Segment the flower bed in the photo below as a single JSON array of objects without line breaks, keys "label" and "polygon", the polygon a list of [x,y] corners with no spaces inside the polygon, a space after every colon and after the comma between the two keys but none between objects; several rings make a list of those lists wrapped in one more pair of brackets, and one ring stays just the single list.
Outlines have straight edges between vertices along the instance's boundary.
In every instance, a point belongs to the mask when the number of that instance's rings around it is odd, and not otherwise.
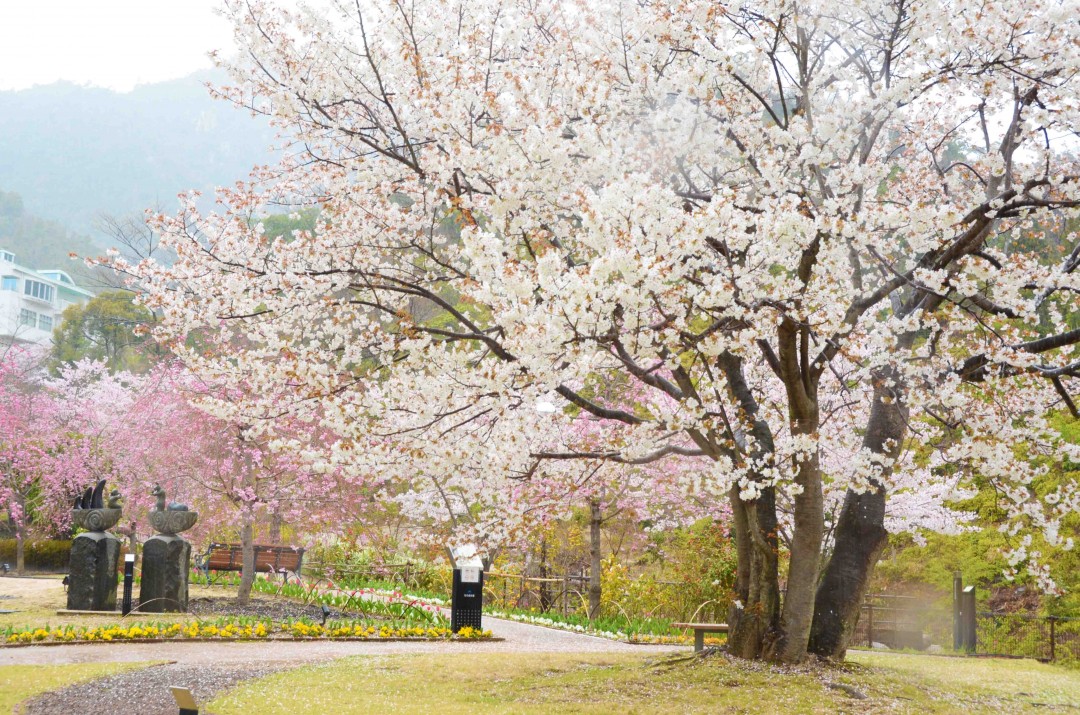
[{"label": "flower bed", "polygon": [[138,642],[168,640],[385,640],[481,640],[493,638],[491,632],[465,627],[454,635],[448,627],[401,624],[374,623],[366,621],[331,621],[324,625],[306,620],[276,622],[265,620],[239,619],[220,619],[212,623],[196,621],[188,623],[136,623],[128,625],[117,624],[95,627],[73,626],[12,629],[5,629],[3,645],[134,641]]},{"label": "flower bed", "polygon": [[[485,615],[527,624],[540,626],[619,641],[637,644],[662,645],[687,645],[693,643],[692,636],[681,634],[660,634],[620,630],[606,630],[583,624],[559,620],[544,616],[484,609]],[[705,640],[708,645],[722,645],[726,639],[707,637]]]}]

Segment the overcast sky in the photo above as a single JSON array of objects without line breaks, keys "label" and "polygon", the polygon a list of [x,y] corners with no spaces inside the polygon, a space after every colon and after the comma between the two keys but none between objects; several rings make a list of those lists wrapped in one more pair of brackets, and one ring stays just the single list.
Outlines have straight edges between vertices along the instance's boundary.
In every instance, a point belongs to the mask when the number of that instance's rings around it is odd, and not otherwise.
[{"label": "overcast sky", "polygon": [[126,91],[138,84],[174,79],[211,66],[207,53],[213,49],[231,50],[232,40],[229,24],[214,12],[219,0],[0,0],[0,90],[19,89],[60,80]]}]

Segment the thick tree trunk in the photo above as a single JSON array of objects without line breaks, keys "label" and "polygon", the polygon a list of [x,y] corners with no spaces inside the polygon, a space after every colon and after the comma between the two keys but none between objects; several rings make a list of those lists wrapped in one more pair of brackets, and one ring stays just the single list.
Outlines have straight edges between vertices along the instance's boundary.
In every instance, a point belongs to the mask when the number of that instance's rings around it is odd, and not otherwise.
[{"label": "thick tree trunk", "polygon": [[[824,657],[843,659],[858,621],[863,600],[875,565],[889,537],[884,527],[886,494],[882,484],[876,481],[869,490],[860,494],[849,489],[835,529],[833,554],[826,568],[815,599],[814,619],[808,649],[811,653]],[[904,395],[896,388],[896,376],[890,371],[875,380],[875,396],[863,443],[863,447],[894,461],[899,455],[909,419]]]},{"label": "thick tree trunk", "polygon": [[[818,582],[824,532],[823,497],[818,452],[817,448],[799,464],[796,482],[803,490],[794,498],[794,521],[789,564],[789,572],[781,622],[782,637],[775,658],[786,662],[798,662],[805,657],[815,611],[815,592]],[[811,405],[809,413],[799,419],[792,429],[795,434],[815,434],[818,426],[816,405]]]},{"label": "thick tree trunk", "polygon": [[601,535],[602,513],[599,499],[591,499],[590,504],[590,555],[589,604],[589,616],[590,620],[597,618],[600,614],[602,591],[602,574]]},{"label": "thick tree trunk", "polygon": [[238,604],[245,605],[249,603],[255,575],[254,542],[254,528],[253,519],[250,514],[244,514],[243,519],[243,525],[241,531],[242,555],[242,566],[241,577],[237,597]]},{"label": "thick tree trunk", "polygon": [[730,628],[728,643],[729,652],[739,657],[753,659],[765,657],[779,635],[780,595],[778,581],[778,548],[774,490],[766,487],[754,501],[743,501],[739,496],[739,490],[737,486],[731,488],[729,496],[733,513],[737,558],[736,588],[737,602],[730,609],[728,621]]},{"label": "thick tree trunk", "polygon": [[835,532],[834,550],[818,589],[808,651],[819,656],[842,659],[856,627],[861,607],[874,567],[887,540],[887,534],[883,526],[886,497],[881,489],[860,494],[848,490]]},{"label": "thick tree trunk", "polygon": [[[737,656],[751,659],[771,656],[780,635],[780,595],[778,581],[778,530],[774,487],[761,487],[755,499],[743,500],[740,496],[740,487],[737,483],[730,490],[729,497],[734,517],[734,530],[738,562],[736,580],[737,601],[729,612],[728,651]],[[719,355],[717,362],[728,381],[728,388],[734,400],[741,408],[755,443],[755,451],[749,456],[756,461],[774,450],[773,437],[768,425],[759,415],[759,407],[742,372],[742,359],[729,353]]]},{"label": "thick tree trunk", "polygon": [[[805,658],[813,620],[815,593],[818,580],[824,533],[824,511],[818,440],[819,416],[817,396],[819,371],[809,368],[809,338],[806,327],[790,318],[785,318],[778,332],[778,364],[787,397],[789,428],[794,438],[805,438],[812,446],[801,453],[796,460],[795,484],[799,488],[793,499],[793,523],[788,578],[781,621],[781,637],[771,658],[785,662],[799,662]],[[808,279],[809,268],[800,263],[800,275],[805,283]],[[814,256],[804,256],[804,263]]]}]

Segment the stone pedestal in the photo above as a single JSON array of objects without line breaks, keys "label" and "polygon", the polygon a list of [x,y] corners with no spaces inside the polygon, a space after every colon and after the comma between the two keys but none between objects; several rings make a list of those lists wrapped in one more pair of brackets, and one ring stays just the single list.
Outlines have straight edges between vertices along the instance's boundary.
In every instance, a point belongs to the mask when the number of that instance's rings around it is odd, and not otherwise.
[{"label": "stone pedestal", "polygon": [[188,603],[188,581],[191,548],[189,542],[175,535],[156,535],[143,543],[142,570],[139,612],[186,612]]},{"label": "stone pedestal", "polygon": [[119,540],[106,532],[90,532],[81,534],[74,539],[70,554],[69,584],[68,588],[67,609],[72,610],[114,611],[116,607],[117,569],[121,546]]}]

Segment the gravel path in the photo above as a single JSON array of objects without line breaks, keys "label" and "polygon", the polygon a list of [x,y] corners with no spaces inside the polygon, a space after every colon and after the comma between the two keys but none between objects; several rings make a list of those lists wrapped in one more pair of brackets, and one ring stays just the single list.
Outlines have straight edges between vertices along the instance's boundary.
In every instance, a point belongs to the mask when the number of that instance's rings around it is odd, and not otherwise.
[{"label": "gravel path", "polygon": [[175,715],[178,709],[168,687],[175,685],[187,687],[191,690],[197,703],[205,703],[212,699],[216,693],[233,687],[243,680],[262,677],[291,666],[280,663],[275,664],[235,662],[215,665],[169,664],[153,666],[49,692],[25,702],[20,712],[26,715],[70,715],[74,713],[107,713],[149,715]]}]

